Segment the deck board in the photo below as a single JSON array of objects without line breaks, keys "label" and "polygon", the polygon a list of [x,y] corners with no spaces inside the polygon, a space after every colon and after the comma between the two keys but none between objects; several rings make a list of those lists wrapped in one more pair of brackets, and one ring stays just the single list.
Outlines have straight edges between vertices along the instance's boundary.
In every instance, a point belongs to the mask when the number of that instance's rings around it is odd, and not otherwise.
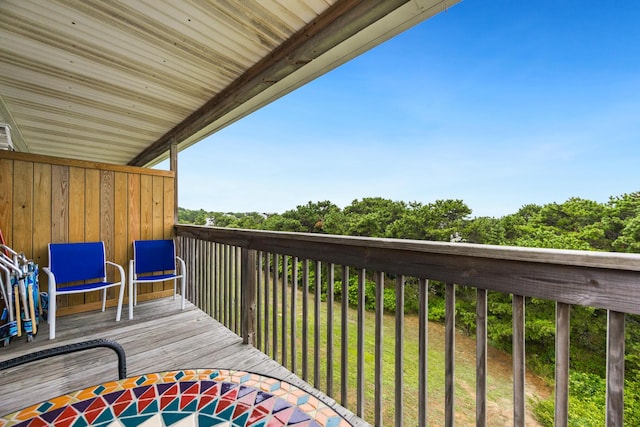
[{"label": "deck board", "polygon": [[[330,405],[355,426],[368,425],[351,413],[252,346],[242,345],[242,339],[187,301],[186,310],[179,310],[180,303],[170,298],[142,302],[135,308],[133,320],[128,320],[128,311],[123,312],[123,320],[115,323],[115,309],[109,309],[104,313],[96,311],[65,316],[58,319],[55,340],[48,340],[48,325],[41,322],[39,331],[33,342],[29,343],[24,338],[14,339],[8,347],[0,348],[0,360],[6,360],[32,352],[87,340],[102,338],[114,340],[123,346],[127,355],[127,376],[181,369],[210,368],[245,370],[287,381],[301,388]],[[103,347],[31,363],[0,372],[0,415],[12,412],[53,397],[117,378],[117,357],[112,350]]]}]

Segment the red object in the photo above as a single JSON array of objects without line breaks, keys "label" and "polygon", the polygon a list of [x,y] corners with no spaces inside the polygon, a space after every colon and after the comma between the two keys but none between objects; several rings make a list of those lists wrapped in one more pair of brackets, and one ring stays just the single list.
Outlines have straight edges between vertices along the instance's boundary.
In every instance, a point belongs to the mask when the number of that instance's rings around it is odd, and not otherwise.
[{"label": "red object", "polygon": [[[0,242],[1,244],[6,246],[6,242],[2,233],[1,228],[0,231]],[[4,249],[5,254],[10,257],[11,255],[7,249]]]}]

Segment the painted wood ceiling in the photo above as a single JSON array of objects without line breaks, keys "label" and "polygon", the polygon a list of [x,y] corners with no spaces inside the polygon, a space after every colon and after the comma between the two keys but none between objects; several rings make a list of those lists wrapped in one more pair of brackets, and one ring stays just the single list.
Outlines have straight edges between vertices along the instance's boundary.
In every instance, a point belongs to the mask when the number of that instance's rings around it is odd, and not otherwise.
[{"label": "painted wood ceiling", "polygon": [[167,157],[172,142],[183,149],[410,27],[455,4],[459,0],[216,0],[129,0],[119,1],[87,0],[2,0],[0,4],[0,123],[9,124],[15,150],[75,159],[142,166],[154,164]]}]

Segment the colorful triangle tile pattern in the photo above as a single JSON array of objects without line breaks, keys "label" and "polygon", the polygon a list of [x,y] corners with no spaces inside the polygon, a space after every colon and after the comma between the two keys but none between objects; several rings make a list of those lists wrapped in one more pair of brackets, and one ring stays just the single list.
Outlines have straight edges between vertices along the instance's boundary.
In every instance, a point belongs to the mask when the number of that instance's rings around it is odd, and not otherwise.
[{"label": "colorful triangle tile pattern", "polygon": [[351,425],[330,407],[304,391],[288,383],[272,378],[242,371],[207,369],[156,373],[103,384],[53,399],[0,418],[0,427],[90,426],[111,427],[143,426],[148,427],[189,427],[193,426],[246,427],[294,426],[299,427],[345,427]]}]

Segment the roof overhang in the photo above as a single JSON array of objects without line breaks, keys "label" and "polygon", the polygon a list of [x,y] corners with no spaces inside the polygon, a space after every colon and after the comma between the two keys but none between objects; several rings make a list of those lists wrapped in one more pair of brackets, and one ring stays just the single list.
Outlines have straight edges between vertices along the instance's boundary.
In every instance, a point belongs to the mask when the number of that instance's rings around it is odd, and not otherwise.
[{"label": "roof overhang", "polygon": [[401,32],[455,4],[459,0],[300,0],[293,2],[261,1],[193,3],[168,0],[134,0],[119,2],[85,1],[81,2],[13,0],[0,2],[0,121],[10,124],[14,144],[19,151],[110,163],[148,166],[165,159],[172,144],[184,149]]}]

